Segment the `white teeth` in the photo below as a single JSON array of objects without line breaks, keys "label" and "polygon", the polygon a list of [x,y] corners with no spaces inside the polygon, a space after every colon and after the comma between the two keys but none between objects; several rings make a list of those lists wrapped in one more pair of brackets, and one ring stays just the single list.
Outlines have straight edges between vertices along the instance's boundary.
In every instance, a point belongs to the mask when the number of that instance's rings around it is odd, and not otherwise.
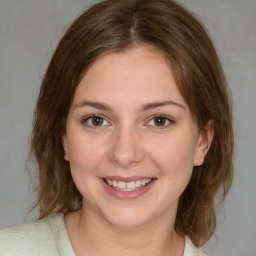
[{"label": "white teeth", "polygon": [[113,187],[118,190],[125,191],[132,191],[147,185],[148,184],[153,180],[151,179],[146,179],[134,181],[125,182],[123,181],[119,181],[107,179],[106,182],[108,185]]},{"label": "white teeth", "polygon": [[126,186],[128,189],[134,189],[136,185],[134,181],[130,181],[132,182],[128,182]]},{"label": "white teeth", "polygon": [[112,181],[108,179],[107,182],[108,184],[112,186],[113,184],[113,182]]},{"label": "white teeth", "polygon": [[118,181],[118,188],[121,189],[125,189],[126,187],[126,183],[121,181]]},{"label": "white teeth", "polygon": [[[117,181],[113,180],[113,184],[112,182],[113,186],[113,187],[117,187],[118,185]],[[108,184],[110,185],[109,182]]]},{"label": "white teeth", "polygon": [[142,183],[141,180],[137,180],[136,183],[136,187],[141,187]]}]

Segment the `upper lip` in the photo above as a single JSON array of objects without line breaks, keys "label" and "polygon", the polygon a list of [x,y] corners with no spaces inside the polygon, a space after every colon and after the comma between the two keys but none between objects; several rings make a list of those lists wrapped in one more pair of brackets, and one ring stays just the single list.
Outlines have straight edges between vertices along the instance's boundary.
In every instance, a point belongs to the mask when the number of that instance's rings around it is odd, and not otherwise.
[{"label": "upper lip", "polygon": [[142,176],[133,176],[129,177],[115,176],[106,176],[101,178],[107,180],[107,179],[112,180],[121,181],[125,182],[134,181],[148,179],[154,179],[154,177]]}]

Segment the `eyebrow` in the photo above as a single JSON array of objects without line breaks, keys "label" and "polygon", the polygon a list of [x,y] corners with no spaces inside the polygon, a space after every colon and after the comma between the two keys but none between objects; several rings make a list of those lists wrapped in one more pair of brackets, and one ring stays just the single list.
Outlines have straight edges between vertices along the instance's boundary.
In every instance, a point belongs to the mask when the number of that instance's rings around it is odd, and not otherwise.
[{"label": "eyebrow", "polygon": [[[185,109],[185,106],[176,102],[172,101],[165,101],[161,102],[155,102],[144,104],[141,106],[139,110],[143,112],[146,111],[160,107],[162,107],[168,105],[173,105],[183,109]],[[112,111],[112,108],[108,105],[104,103],[88,101],[85,100],[75,105],[74,108],[85,107],[83,106],[88,106],[102,110],[108,111]]]},{"label": "eyebrow", "polygon": [[85,101],[83,101],[79,103],[74,106],[74,108],[85,107],[83,106],[88,106],[102,110],[108,111],[112,111],[111,107],[108,105],[103,103],[97,102]]},{"label": "eyebrow", "polygon": [[165,101],[161,102],[155,102],[142,105],[140,109],[142,110],[140,111],[145,111],[160,107],[162,107],[168,105],[173,105],[183,109],[185,109],[185,106],[176,102],[172,101]]}]

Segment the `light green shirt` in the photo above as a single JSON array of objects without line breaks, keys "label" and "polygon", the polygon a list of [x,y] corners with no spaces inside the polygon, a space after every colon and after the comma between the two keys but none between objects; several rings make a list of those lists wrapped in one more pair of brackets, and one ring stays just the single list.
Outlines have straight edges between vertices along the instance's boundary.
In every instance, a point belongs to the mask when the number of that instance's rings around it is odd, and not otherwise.
[{"label": "light green shirt", "polygon": [[[30,223],[24,224],[18,227],[6,229],[0,231],[0,256],[75,256],[75,255],[68,237],[64,222],[63,214],[57,214],[50,217]],[[207,256],[198,248],[194,247],[191,241],[188,237],[185,237],[185,245],[184,256]]]}]

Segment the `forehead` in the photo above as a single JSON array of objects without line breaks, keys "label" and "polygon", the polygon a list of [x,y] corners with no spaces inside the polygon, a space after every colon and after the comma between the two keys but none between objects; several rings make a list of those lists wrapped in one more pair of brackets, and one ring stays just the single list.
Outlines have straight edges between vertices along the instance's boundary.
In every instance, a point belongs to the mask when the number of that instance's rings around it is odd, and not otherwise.
[{"label": "forehead", "polygon": [[150,46],[145,46],[141,47],[136,47],[116,52],[106,54],[97,59],[85,74],[77,88],[74,99],[74,104],[86,97],[89,100],[94,100],[98,98],[106,100],[115,99],[118,97],[123,101],[127,99],[130,100],[136,99],[141,101],[146,100],[171,100],[174,98],[179,101],[184,102],[184,101],[179,92],[173,75],[170,63],[164,54],[159,50]]}]

